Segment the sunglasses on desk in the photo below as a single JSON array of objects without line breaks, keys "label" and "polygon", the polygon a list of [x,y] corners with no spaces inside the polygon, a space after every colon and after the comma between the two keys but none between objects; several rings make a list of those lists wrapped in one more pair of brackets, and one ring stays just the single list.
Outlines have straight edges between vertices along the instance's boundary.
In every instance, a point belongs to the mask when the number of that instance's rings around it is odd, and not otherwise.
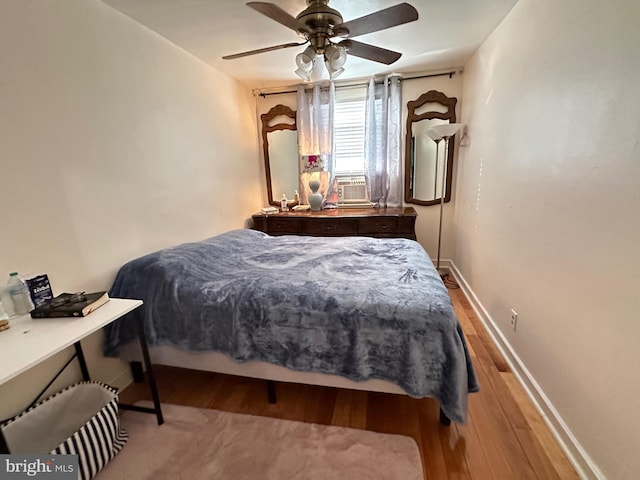
[{"label": "sunglasses on desk", "polygon": [[50,307],[56,307],[78,303],[86,301],[85,292],[77,292],[72,294],[64,293],[52,299],[50,303]]}]

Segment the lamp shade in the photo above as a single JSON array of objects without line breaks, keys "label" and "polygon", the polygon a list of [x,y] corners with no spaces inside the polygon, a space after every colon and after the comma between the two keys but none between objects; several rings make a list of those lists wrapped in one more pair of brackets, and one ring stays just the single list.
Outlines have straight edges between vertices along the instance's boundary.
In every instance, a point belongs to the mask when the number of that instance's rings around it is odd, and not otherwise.
[{"label": "lamp shade", "polygon": [[459,123],[450,123],[448,124],[441,124],[433,126],[430,130],[441,138],[447,138],[452,136],[456,134],[465,124]]},{"label": "lamp shade", "polygon": [[313,67],[313,63],[316,55],[315,51],[312,46],[308,46],[304,51],[296,56],[296,63],[299,68],[310,72]]},{"label": "lamp shade", "polygon": [[311,73],[301,68],[299,68],[295,70],[296,75],[297,75],[303,80],[308,82],[311,78]]},{"label": "lamp shade", "polygon": [[325,51],[325,61],[329,64],[331,68],[336,70],[344,66],[347,58],[347,53],[345,47],[333,45],[329,45]]},{"label": "lamp shade", "polygon": [[326,49],[324,54],[325,64],[331,80],[334,79],[344,72],[344,68],[343,67],[347,58],[347,52],[345,47],[330,44]]},{"label": "lamp shade", "polygon": [[329,72],[329,77],[332,81],[333,80],[343,73],[346,70],[343,68],[333,69],[328,62],[325,62],[326,67],[328,72]]},{"label": "lamp shade", "polygon": [[432,128],[425,130],[425,134],[432,140],[436,142],[442,140],[442,136],[436,132],[433,128]]}]

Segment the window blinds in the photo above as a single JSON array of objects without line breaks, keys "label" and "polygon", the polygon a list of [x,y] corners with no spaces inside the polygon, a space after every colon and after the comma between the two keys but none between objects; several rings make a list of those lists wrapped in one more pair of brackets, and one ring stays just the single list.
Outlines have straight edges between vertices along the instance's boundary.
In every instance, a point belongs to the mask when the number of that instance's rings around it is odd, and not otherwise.
[{"label": "window blinds", "polygon": [[348,88],[336,90],[334,113],[334,157],[336,173],[364,173],[365,126],[366,86],[354,88]]}]

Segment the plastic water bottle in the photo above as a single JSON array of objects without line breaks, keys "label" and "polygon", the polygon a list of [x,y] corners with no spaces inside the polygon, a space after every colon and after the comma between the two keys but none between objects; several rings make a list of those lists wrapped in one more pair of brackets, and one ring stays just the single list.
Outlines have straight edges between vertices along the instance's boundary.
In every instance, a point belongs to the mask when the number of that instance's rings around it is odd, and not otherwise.
[{"label": "plastic water bottle", "polygon": [[0,285],[0,303],[2,303],[3,309],[7,316],[11,318],[11,317],[15,316],[15,312],[12,299],[9,294],[7,287],[4,285]]},{"label": "plastic water bottle", "polygon": [[6,320],[10,317],[9,316],[4,310],[2,302],[0,300],[0,320]]},{"label": "plastic water bottle", "polygon": [[11,272],[7,286],[7,289],[13,302],[16,315],[23,315],[28,313],[35,308],[34,306],[27,286],[23,279],[19,276],[17,272]]}]

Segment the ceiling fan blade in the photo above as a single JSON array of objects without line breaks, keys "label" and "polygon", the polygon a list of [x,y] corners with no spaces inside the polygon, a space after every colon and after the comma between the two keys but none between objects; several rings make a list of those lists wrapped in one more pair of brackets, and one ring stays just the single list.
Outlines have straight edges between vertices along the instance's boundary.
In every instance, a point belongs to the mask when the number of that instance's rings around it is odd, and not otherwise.
[{"label": "ceiling fan blade", "polygon": [[407,3],[402,3],[344,23],[339,26],[348,29],[350,38],[382,30],[414,21],[418,19],[418,11],[411,5]]},{"label": "ceiling fan blade", "polygon": [[401,57],[401,53],[389,50],[353,40],[345,40],[337,45],[345,45],[348,49],[348,54],[388,65],[393,63]]},{"label": "ceiling fan blade", "polygon": [[308,30],[306,26],[298,21],[297,19],[286,12],[276,5],[271,3],[263,2],[247,2],[246,5],[262,14],[283,25],[297,32],[307,32]]},{"label": "ceiling fan blade", "polygon": [[293,47],[300,46],[306,44],[306,40],[305,42],[297,43],[296,42],[283,44],[275,46],[258,49],[244,52],[225,56],[222,57],[223,59],[228,60],[239,58],[252,55],[263,53],[271,51]]}]

